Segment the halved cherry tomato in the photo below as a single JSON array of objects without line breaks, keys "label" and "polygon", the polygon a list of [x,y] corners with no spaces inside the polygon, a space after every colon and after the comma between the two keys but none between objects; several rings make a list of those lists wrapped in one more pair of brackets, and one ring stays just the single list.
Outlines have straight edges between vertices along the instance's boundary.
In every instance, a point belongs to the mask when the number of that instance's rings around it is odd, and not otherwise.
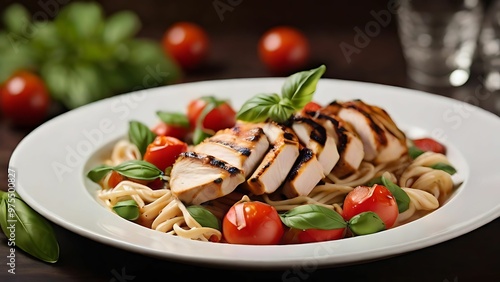
[{"label": "halved cherry tomato", "polygon": [[51,100],[46,87],[45,84],[40,77],[33,73],[26,71],[19,71],[10,77],[2,86],[0,90],[0,105],[3,115],[14,124],[22,126],[32,126],[40,124],[47,116],[50,103]]},{"label": "halved cherry tomato", "polygon": [[263,245],[278,244],[284,233],[283,225],[276,209],[272,206],[262,202],[256,201],[251,202],[240,202],[232,206],[224,217],[222,226],[224,239],[229,243],[236,244],[259,245]]},{"label": "halved cherry tomato", "polygon": [[392,228],[399,214],[398,207],[395,198],[387,188],[382,185],[376,184],[371,187],[365,186],[358,186],[348,193],[344,200],[343,207],[343,218],[347,221],[356,215],[367,211],[371,211],[375,213],[381,218],[385,225],[386,229]]},{"label": "halved cherry tomato", "polygon": [[188,104],[187,115],[191,127],[195,127],[199,118],[202,113],[204,108],[210,103],[218,103],[219,105],[208,113],[205,117],[202,124],[204,128],[216,131],[227,128],[234,127],[236,120],[236,113],[234,109],[226,102],[220,101],[214,101],[212,97],[201,97],[193,100]]},{"label": "halved cherry tomato", "polygon": [[187,151],[188,147],[186,143],[176,138],[168,136],[157,136],[152,143],[149,144],[147,148],[143,159],[148,162],[152,163],[161,170],[164,171],[167,167],[172,166],[178,156],[183,152]]},{"label": "halved cherry tomato", "polygon": [[414,145],[418,148],[423,151],[431,151],[437,153],[446,154],[446,147],[442,144],[434,139],[430,138],[419,138],[421,139],[416,139],[412,140]]},{"label": "halved cherry tomato", "polygon": [[279,26],[270,29],[262,35],[258,44],[258,50],[261,61],[265,64],[270,71],[279,74],[284,74],[299,70],[305,66],[309,58],[310,49],[308,40],[303,33],[294,27],[286,26]]},{"label": "halved cherry tomato", "polygon": [[180,67],[186,70],[194,69],[200,66],[207,57],[209,45],[209,39],[204,29],[195,23],[189,22],[178,22],[169,27],[162,38],[162,44],[164,49],[167,54],[172,56],[174,60],[178,63]]},{"label": "halved cherry tomato", "polygon": [[155,125],[152,129],[153,132],[158,136],[167,136],[174,137],[180,140],[184,140],[189,132],[189,128],[187,128],[180,126],[175,126],[167,124],[163,122],[159,122],[159,123]]}]

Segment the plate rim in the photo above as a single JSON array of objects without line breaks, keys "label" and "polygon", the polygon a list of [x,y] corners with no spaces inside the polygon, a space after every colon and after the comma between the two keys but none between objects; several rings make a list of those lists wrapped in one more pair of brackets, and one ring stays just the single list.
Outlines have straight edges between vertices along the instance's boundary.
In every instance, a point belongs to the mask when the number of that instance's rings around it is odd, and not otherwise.
[{"label": "plate rim", "polygon": [[[32,208],[54,223],[68,230],[101,243],[129,251],[162,259],[172,260],[187,263],[192,263],[226,267],[251,268],[281,268],[290,266],[290,262],[273,262],[264,266],[260,264],[250,263],[247,261],[241,261],[235,262],[231,265],[227,265],[227,260],[222,259],[211,263],[206,261],[206,258],[202,258],[189,256],[182,256],[161,252],[155,252],[140,246],[137,246],[108,238],[80,226],[69,223],[59,216],[54,214],[46,207],[40,206],[29,194],[25,189],[18,187],[18,193]],[[438,237],[433,237],[435,240],[428,240],[424,242],[415,242],[401,246],[400,252],[388,251],[382,256],[376,254],[366,255],[364,259],[354,258],[345,261],[341,263],[334,263],[333,265],[359,263],[367,260],[382,259],[388,256],[398,255],[440,243],[462,235],[480,227],[492,221],[500,216],[500,207],[490,209],[490,213],[480,215],[480,222],[477,218],[469,219],[470,222],[465,229],[456,229]],[[76,115],[81,112],[84,112],[98,104],[103,104],[116,98],[116,96],[91,103],[57,116],[36,128],[21,140],[14,150],[9,161],[9,167],[14,167],[16,170],[16,163],[20,149],[24,147],[26,142],[28,142],[30,137],[45,129],[48,124],[53,125],[64,120],[69,115]],[[362,86],[379,87],[382,89],[389,88],[400,91],[421,95],[425,95],[430,99],[436,99],[453,103],[462,102],[452,98],[418,90],[395,86],[367,82],[326,78],[322,78],[321,81],[331,81],[332,83],[357,84]],[[178,87],[195,87],[209,83],[219,84],[222,83],[241,82],[270,81],[274,83],[282,82],[285,78],[279,77],[260,77],[256,78],[242,78],[220,79],[182,83],[171,85],[163,86],[145,90],[146,91],[158,91],[168,88],[170,89]],[[478,107],[472,106],[477,108],[482,115],[495,119],[498,123],[500,119],[492,113]],[[320,261],[317,265],[324,266],[333,266],[328,261]],[[121,95],[130,95],[135,92],[129,92]],[[196,242],[195,244],[201,243],[206,244],[205,242]],[[321,85],[320,83],[317,88],[320,89]],[[324,242],[314,244],[325,244]],[[275,247],[284,248],[280,246],[272,246]]]}]

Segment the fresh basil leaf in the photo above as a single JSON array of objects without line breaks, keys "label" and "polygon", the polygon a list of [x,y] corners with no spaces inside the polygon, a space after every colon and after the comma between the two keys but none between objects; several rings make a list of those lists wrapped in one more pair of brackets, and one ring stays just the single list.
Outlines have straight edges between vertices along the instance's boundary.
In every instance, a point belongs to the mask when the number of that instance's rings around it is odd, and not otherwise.
[{"label": "fresh basil leaf", "polygon": [[431,168],[444,171],[451,175],[455,174],[457,171],[454,167],[448,164],[439,162],[431,166]]},{"label": "fresh basil leaf", "polygon": [[346,226],[346,223],[342,216],[335,211],[322,206],[310,204],[296,207],[280,215],[282,222],[287,226],[293,228],[305,230],[306,229],[316,229],[329,230],[342,228]]},{"label": "fresh basil leaf", "polygon": [[21,199],[18,194],[4,193],[0,202],[0,208],[2,211],[0,221],[1,229],[7,238],[11,238],[10,234],[15,233],[15,241],[11,241],[13,244],[29,254],[45,262],[54,263],[58,261],[59,255],[59,246],[57,239],[50,223],[43,217],[36,212]]},{"label": "fresh basil leaf", "polygon": [[386,229],[385,223],[383,221],[377,214],[371,211],[367,211],[369,212],[364,212],[357,215],[351,218],[348,222],[349,229],[356,235],[366,235],[375,233]]},{"label": "fresh basil leaf", "polygon": [[149,144],[153,142],[157,135],[151,131],[148,126],[138,121],[133,120],[129,122],[129,126],[128,137],[131,143],[135,144],[141,153],[143,157]]},{"label": "fresh basil leaf", "polygon": [[140,209],[136,201],[131,199],[127,200],[121,201],[115,204],[112,209],[117,214],[121,217],[128,220],[133,221],[140,217]]},{"label": "fresh basil leaf", "polygon": [[166,124],[174,126],[178,126],[186,128],[189,128],[190,124],[188,119],[186,115],[182,113],[176,113],[160,111],[155,112],[159,118]]},{"label": "fresh basil leaf", "polygon": [[207,227],[219,230],[220,229],[219,222],[217,218],[217,217],[204,207],[197,205],[193,205],[191,206],[187,206],[187,209],[189,213],[201,226],[206,227]]},{"label": "fresh basil leaf", "polygon": [[424,151],[415,146],[411,146],[408,148],[408,152],[410,156],[412,159],[416,159],[419,156],[424,153]]},{"label": "fresh basil leaf", "polygon": [[270,118],[272,113],[274,115],[280,112],[278,109],[273,109],[280,103],[281,99],[278,94],[272,93],[274,94],[259,94],[254,96],[245,102],[237,113],[236,118],[243,121],[254,122],[261,122],[265,121]]},{"label": "fresh basil leaf", "polygon": [[322,65],[319,67],[311,70],[299,72],[291,75],[285,81],[281,91],[282,93],[282,97],[288,99],[296,110],[303,108],[306,104],[312,100],[313,95],[316,90],[317,83],[326,70],[326,66]]},{"label": "fresh basil leaf", "polygon": [[99,165],[87,173],[87,177],[93,181],[93,182],[97,183],[106,176],[109,172],[113,170],[113,168],[112,166],[104,165]]},{"label": "fresh basil leaf", "polygon": [[7,30],[16,34],[23,35],[28,30],[31,23],[30,17],[31,18],[30,14],[26,8],[22,5],[17,3],[13,3],[6,8],[3,13],[3,21]]},{"label": "fresh basil leaf", "polygon": [[382,176],[381,179],[382,184],[388,189],[395,198],[396,202],[398,206],[399,213],[401,213],[405,211],[409,208],[410,200],[409,196],[406,193],[406,192],[397,185],[390,180]]},{"label": "fresh basil leaf", "polygon": [[113,170],[126,177],[141,180],[154,180],[163,176],[163,172],[154,165],[148,162],[141,160],[130,160],[122,163],[112,168]]},{"label": "fresh basil leaf", "polygon": [[138,31],[140,27],[140,21],[137,15],[130,11],[122,11],[114,14],[109,17],[106,22],[104,28],[102,37],[104,41],[110,44],[115,44],[129,38],[132,38]]}]

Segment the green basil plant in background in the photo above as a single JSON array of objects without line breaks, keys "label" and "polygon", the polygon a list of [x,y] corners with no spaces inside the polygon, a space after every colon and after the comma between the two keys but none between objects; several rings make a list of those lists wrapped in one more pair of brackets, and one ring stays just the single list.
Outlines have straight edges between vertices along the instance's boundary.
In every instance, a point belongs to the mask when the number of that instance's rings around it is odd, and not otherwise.
[{"label": "green basil plant in background", "polygon": [[12,4],[4,10],[2,17],[4,29],[0,31],[0,84],[18,70],[28,70],[39,74],[46,84],[53,99],[68,109],[72,109],[91,102],[117,94],[173,83],[179,79],[181,72],[179,68],[163,50],[160,43],[154,40],[135,38],[141,26],[138,16],[130,11],[119,11],[106,18],[102,8],[97,2],[72,2],[61,7],[54,19],[46,20],[40,16],[31,15],[25,7],[18,3]]}]

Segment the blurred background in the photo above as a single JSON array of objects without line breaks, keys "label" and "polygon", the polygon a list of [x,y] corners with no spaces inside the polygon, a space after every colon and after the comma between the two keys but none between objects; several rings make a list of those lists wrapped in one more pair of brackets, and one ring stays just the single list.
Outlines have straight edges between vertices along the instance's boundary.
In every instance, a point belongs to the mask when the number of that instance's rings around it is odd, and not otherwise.
[{"label": "blurred background", "polygon": [[[297,70],[325,64],[328,69],[323,77],[370,82],[414,88],[466,100],[485,81],[480,56],[474,53],[470,77],[465,85],[451,89],[419,84],[408,78],[407,65],[398,31],[397,9],[399,2],[386,0],[345,2],[321,0],[312,2],[300,1],[270,1],[266,2],[238,0],[182,1],[125,1],[111,0],[95,2],[89,1],[41,0],[37,1],[0,1],[0,9],[3,13],[2,33],[0,33],[0,80],[4,83],[10,75],[19,69],[27,68],[39,75],[48,88],[49,95],[59,107],[51,106],[49,117],[69,109],[112,95],[165,84],[204,80],[246,77],[285,76]],[[285,68],[282,62],[266,61],[259,52],[264,34],[275,26],[287,26],[299,31],[309,47],[302,61]],[[165,43],[167,31],[180,22],[189,22],[197,25],[205,35],[206,51],[201,62],[188,69],[178,64],[175,56],[186,56],[186,47],[178,46],[172,51]],[[145,85],[141,80],[159,59],[159,49],[164,52],[167,58],[161,65],[169,75],[159,83]],[[471,1],[482,5],[480,9],[486,11],[492,6],[492,1]],[[499,106],[483,100],[479,101],[493,111],[498,111]],[[25,7],[27,20],[23,20],[23,12],[11,7]],[[291,45],[296,44],[298,39],[288,35]],[[147,39],[149,45],[137,41]],[[108,24],[108,28],[95,32]],[[65,85],[63,81],[76,81]],[[92,7],[80,4],[89,2]]]}]

